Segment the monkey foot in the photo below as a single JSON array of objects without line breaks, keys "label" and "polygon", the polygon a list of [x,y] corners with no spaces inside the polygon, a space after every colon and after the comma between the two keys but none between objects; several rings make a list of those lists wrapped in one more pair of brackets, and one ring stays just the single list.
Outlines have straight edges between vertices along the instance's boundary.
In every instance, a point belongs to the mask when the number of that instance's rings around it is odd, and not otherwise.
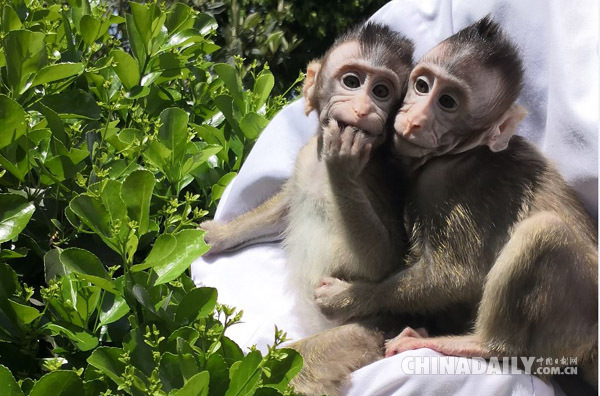
[{"label": "monkey foot", "polygon": [[448,356],[471,357],[478,357],[489,358],[491,355],[490,351],[486,349],[475,335],[469,335],[449,337],[438,337],[428,338],[425,329],[419,329],[415,330],[407,326],[399,335],[392,339],[387,341],[385,345],[385,356],[389,357],[405,351],[423,348],[428,348]]}]

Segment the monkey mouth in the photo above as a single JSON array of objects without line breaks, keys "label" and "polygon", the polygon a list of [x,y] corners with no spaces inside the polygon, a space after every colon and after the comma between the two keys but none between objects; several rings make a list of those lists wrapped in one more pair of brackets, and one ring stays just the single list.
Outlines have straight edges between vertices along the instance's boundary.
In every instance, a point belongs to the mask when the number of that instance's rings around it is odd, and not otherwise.
[{"label": "monkey mouth", "polygon": [[368,137],[376,137],[378,134],[373,133],[373,132],[355,125],[343,121],[337,120],[336,119],[338,126],[339,127],[341,131],[343,131],[348,127],[352,128],[352,132],[356,133],[360,133],[360,132],[364,133]]}]

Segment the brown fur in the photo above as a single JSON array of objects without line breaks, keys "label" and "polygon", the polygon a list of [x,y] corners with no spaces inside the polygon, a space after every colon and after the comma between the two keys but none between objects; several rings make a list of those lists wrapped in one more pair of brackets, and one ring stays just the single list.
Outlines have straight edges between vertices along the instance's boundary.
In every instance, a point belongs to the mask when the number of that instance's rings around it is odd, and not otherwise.
[{"label": "brown fur", "polygon": [[[460,55],[456,62],[453,53],[441,51],[449,44],[467,37],[473,53],[495,51],[494,42],[486,32],[497,40],[503,33],[487,17],[447,40],[431,52],[438,55],[435,68],[427,67],[429,56],[412,71],[411,80],[424,75],[431,80],[431,91],[407,93],[418,105],[414,108],[404,105],[396,119],[395,147],[403,156],[399,160],[410,176],[405,212],[406,225],[410,239],[405,269],[380,283],[358,282],[350,283],[331,278],[324,279],[316,292],[317,301],[324,313],[339,320],[365,317],[380,313],[436,315],[440,310],[449,310],[456,305],[471,306],[475,313],[473,330],[456,337],[426,338],[408,334],[389,343],[387,355],[416,347],[429,347],[443,353],[461,356],[527,356],[561,358],[575,357],[591,384],[597,384],[597,350],[598,272],[597,229],[559,173],[533,146],[521,137],[510,137],[524,113],[512,103],[518,94],[522,72],[517,52],[504,37],[499,40],[499,50],[490,59],[507,63],[496,69],[502,73],[490,82],[475,76],[467,81],[454,78],[447,65],[457,68],[479,59]],[[454,91],[474,95],[463,99],[463,106],[449,113],[438,105],[437,97]],[[501,92],[508,93],[512,99],[493,106],[477,107],[472,104],[485,103],[487,96],[496,97]],[[486,126],[474,130],[462,124],[467,113]],[[412,145],[407,141],[412,135],[422,145]],[[515,85],[506,89],[507,80]],[[477,50],[477,39],[483,42]]]}]

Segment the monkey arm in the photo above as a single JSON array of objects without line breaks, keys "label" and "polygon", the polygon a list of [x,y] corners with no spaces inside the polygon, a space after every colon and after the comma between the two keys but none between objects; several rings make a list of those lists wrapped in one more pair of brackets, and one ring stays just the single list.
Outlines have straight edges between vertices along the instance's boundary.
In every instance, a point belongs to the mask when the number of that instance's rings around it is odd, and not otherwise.
[{"label": "monkey arm", "polygon": [[468,270],[452,265],[442,266],[433,264],[421,259],[416,263],[379,283],[361,282],[347,282],[334,278],[324,278],[315,292],[316,303],[324,314],[329,317],[342,320],[351,318],[362,317],[381,312],[408,313],[432,311],[442,309],[450,304],[469,301],[481,293],[482,277]]},{"label": "monkey arm", "polygon": [[285,219],[289,209],[289,194],[286,189],[287,183],[280,192],[256,208],[226,223],[215,221],[206,221],[201,224],[200,228],[206,231],[205,240],[211,247],[209,254],[232,251],[251,245],[262,242],[273,241],[274,238],[279,238],[285,229]]},{"label": "monkey arm", "polygon": [[[331,188],[333,206],[337,218],[342,224],[341,229],[350,245],[357,252],[359,260],[367,262],[373,269],[374,279],[380,278],[384,275],[388,274],[395,263],[399,252],[393,250],[400,245],[396,230],[390,229],[380,216],[375,206],[378,202],[374,201],[375,196],[369,197],[366,190],[366,180],[376,180],[380,175],[373,172],[365,177],[361,176],[367,171],[372,146],[370,137],[359,129],[352,127],[340,128],[337,122],[331,122],[324,128],[323,137],[322,158],[326,165]],[[380,208],[382,213],[389,212],[388,208]],[[377,186],[378,191],[385,186]]]},{"label": "monkey arm", "polygon": [[400,237],[392,239],[392,232],[383,221],[376,209],[373,202],[369,199],[364,186],[358,180],[339,175],[332,175],[330,179],[338,218],[343,222],[343,229],[351,246],[355,246],[369,266],[382,267],[376,271],[381,276],[386,275],[397,262],[397,258],[400,253],[393,250],[401,245]]}]

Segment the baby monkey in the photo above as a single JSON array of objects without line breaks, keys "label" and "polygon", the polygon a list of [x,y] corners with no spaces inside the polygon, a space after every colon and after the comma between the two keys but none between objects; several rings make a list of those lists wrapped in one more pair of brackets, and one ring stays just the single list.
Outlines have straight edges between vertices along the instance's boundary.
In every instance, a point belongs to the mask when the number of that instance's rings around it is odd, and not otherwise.
[{"label": "baby monkey", "polygon": [[410,175],[405,214],[409,243],[405,269],[379,283],[364,281],[349,282],[327,277],[316,290],[316,300],[325,314],[336,319],[360,318],[379,312],[436,315],[460,304],[469,304],[476,313],[472,333],[455,336],[430,337],[423,331],[408,328],[385,346],[387,357],[410,349],[429,348],[447,355],[470,357],[517,356],[553,358],[574,357],[590,382],[597,383],[597,230],[572,191],[552,165],[527,141],[513,134],[526,111],[514,103],[522,87],[523,69],[517,49],[490,18],[486,17],[445,40],[425,55],[410,74],[408,90],[403,105],[395,119],[394,147]]},{"label": "baby monkey", "polygon": [[400,218],[390,215],[398,205],[399,192],[395,174],[387,170],[387,158],[381,145],[386,138],[386,121],[399,108],[412,62],[413,44],[384,25],[367,23],[352,30],[338,39],[322,59],[309,64],[303,91],[306,102],[306,113],[316,109],[321,124],[319,132],[300,150],[292,177],[284,185],[279,193],[254,210],[226,223],[206,221],[200,226],[207,231],[206,240],[211,246],[209,254],[233,250],[265,239],[283,237],[291,272],[295,275],[291,287],[301,290],[311,314],[322,318],[315,318],[316,329],[324,328],[324,319],[314,306],[312,294],[320,278],[329,275],[351,280],[378,281],[395,269],[398,256],[402,254],[395,241],[401,237],[402,225]]}]

